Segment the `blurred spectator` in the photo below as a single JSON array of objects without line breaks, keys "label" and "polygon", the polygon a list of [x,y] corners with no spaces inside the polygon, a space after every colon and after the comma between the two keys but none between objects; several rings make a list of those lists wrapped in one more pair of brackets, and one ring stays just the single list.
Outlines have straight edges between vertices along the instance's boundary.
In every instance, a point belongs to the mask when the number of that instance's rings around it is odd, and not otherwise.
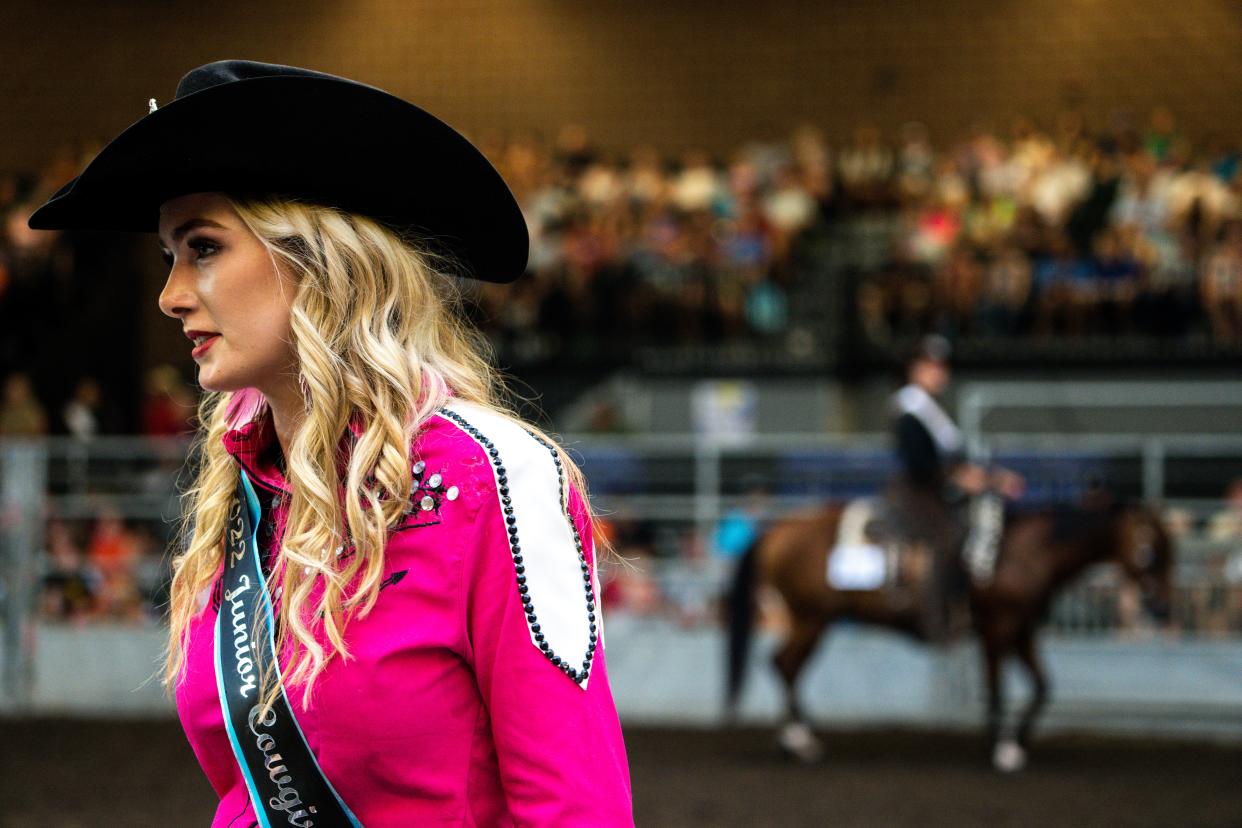
[{"label": "blurred spectator", "polygon": [[1120,167],[1116,158],[1110,153],[1090,149],[1087,153],[1089,158],[1090,177],[1081,200],[1073,206],[1066,221],[1066,232],[1073,245],[1081,252],[1088,252],[1108,222],[1120,187]]},{"label": "blurred spectator", "polygon": [[73,396],[63,409],[62,415],[66,431],[72,436],[82,440],[88,440],[100,433],[99,409],[101,404],[101,392],[98,381],[91,377],[84,377],[78,380]]},{"label": "blurred spectator", "polygon": [[812,225],[816,218],[818,207],[816,201],[805,187],[805,180],[794,167],[785,167],[778,172],[774,188],[763,200],[761,211],[765,223],[771,234],[774,258],[779,262],[788,259],[795,238],[801,232]]},{"label": "blurred spectator", "polygon": [[1070,154],[1057,148],[1046,136],[1032,136],[1029,141],[1031,176],[1028,185],[1030,202],[1046,224],[1053,226],[1062,226],[1076,204],[1089,194],[1093,185],[1091,169],[1078,150]]},{"label": "blurred spectator", "polygon": [[48,419],[43,407],[36,398],[30,380],[25,374],[18,372],[9,375],[5,380],[3,400],[0,404],[0,436],[32,436],[45,435],[48,431]]},{"label": "blurred spectator", "polygon": [[1168,190],[1173,177],[1172,172],[1159,167],[1155,157],[1145,153],[1136,153],[1129,158],[1126,167],[1126,172],[1119,184],[1118,196],[1112,208],[1112,221],[1118,225],[1132,225],[1149,238],[1164,235],[1169,228],[1168,199]]},{"label": "blurred spectator", "polygon": [[1134,234],[1131,241],[1144,263],[1144,279],[1135,303],[1135,322],[1138,329],[1154,336],[1174,337],[1186,335],[1198,308],[1197,289],[1198,275],[1196,271],[1197,245],[1194,237],[1185,232],[1176,237],[1163,232],[1146,238],[1132,225],[1122,225]]},{"label": "blurred spectator", "polygon": [[1210,518],[1208,525],[1208,536],[1215,541],[1242,540],[1242,478],[1237,478],[1230,483],[1224,495],[1224,508]]},{"label": "blurred spectator", "polygon": [[935,167],[935,153],[930,143],[926,127],[922,123],[910,122],[902,125],[896,163],[896,180],[898,193],[901,198],[907,200],[919,199],[929,194],[932,184]]},{"label": "blurred spectator", "polygon": [[717,205],[722,194],[719,176],[711,164],[706,153],[698,151],[690,151],[683,156],[682,168],[673,181],[671,189],[671,198],[674,205],[684,213],[707,210]]},{"label": "blurred spectator", "polygon": [[751,330],[766,336],[772,336],[785,332],[788,322],[788,304],[783,290],[771,280],[763,277],[757,277],[747,289],[745,303],[747,320]]},{"label": "blurred spectator", "polygon": [[1084,304],[1083,313],[1087,318],[1091,316],[1092,304],[1096,305],[1094,319],[1095,323],[1104,327],[1107,333],[1116,334],[1129,327],[1132,316],[1132,309],[1139,287],[1142,266],[1130,250],[1122,242],[1121,233],[1108,229],[1099,233],[1095,242],[1093,264],[1095,286],[1091,292],[1079,294],[1079,301]]},{"label": "blurred spectator", "polygon": [[173,436],[185,434],[192,430],[192,423],[195,413],[192,395],[175,368],[169,365],[159,365],[149,370],[146,378],[145,395],[142,413],[144,434],[148,436]]},{"label": "blurred spectator", "polygon": [[1031,288],[1031,263],[1015,245],[1006,243],[985,269],[979,314],[983,331],[993,335],[1012,335],[1024,328]]},{"label": "blurred spectator", "polygon": [[1152,111],[1147,129],[1143,140],[1144,148],[1156,161],[1165,161],[1172,147],[1178,142],[1179,138],[1176,128],[1175,117],[1170,109],[1166,106],[1158,106]]},{"label": "blurred spectator", "polygon": [[932,197],[907,213],[909,224],[906,243],[912,256],[919,261],[932,267],[941,262],[957,241],[962,228],[962,216],[955,199],[961,195],[954,192],[954,186],[948,183],[953,177],[952,172],[939,177],[940,186]]},{"label": "blurred spectator", "polygon": [[792,152],[792,162],[798,172],[801,184],[807,193],[817,204],[821,213],[827,213],[830,209],[835,193],[835,185],[832,166],[832,155],[831,150],[821,131],[813,125],[805,124],[796,129],[791,136]]},{"label": "blurred spectator", "polygon": [[1242,549],[1237,544],[1242,538],[1242,477],[1231,481],[1225,493],[1223,508],[1208,520],[1207,531],[1209,539],[1220,542],[1231,542],[1231,547],[1208,561],[1209,569],[1207,584],[1200,593],[1192,596],[1199,625],[1205,632],[1221,635],[1237,632],[1242,618]]},{"label": "blurred spectator", "polygon": [[141,600],[135,575],[135,568],[140,551],[140,546],[121,514],[114,506],[106,505],[99,512],[87,548],[88,561],[99,572],[100,584],[97,593],[97,606],[100,613],[106,616],[132,619],[141,615]]},{"label": "blurred spectator", "polygon": [[654,576],[654,536],[650,522],[634,518],[623,508],[612,514],[598,517],[595,525],[597,536],[611,544],[617,555],[601,567],[602,599],[615,612],[638,615],[652,615],[666,610],[665,599]]},{"label": "blurred spectator", "polygon": [[47,525],[47,556],[41,588],[40,613],[44,619],[77,621],[87,619],[95,611],[95,597],[99,587],[99,575],[87,562],[82,550],[75,540],[71,528],[64,521],[53,519]]},{"label": "blurred spectator", "polygon": [[1242,221],[1234,220],[1222,227],[1222,238],[1205,260],[1200,283],[1202,302],[1211,325],[1214,338],[1221,341],[1235,341],[1242,332]]},{"label": "blurred spectator", "polygon": [[974,321],[983,281],[982,267],[973,249],[964,245],[954,248],[936,272],[935,294],[939,305],[945,313],[939,328],[944,332],[957,335],[973,332]]},{"label": "blurred spectator", "polygon": [[933,306],[931,287],[932,282],[931,271],[919,260],[910,255],[905,247],[899,246],[894,251],[894,257],[880,272],[868,278],[860,285],[858,295],[860,321],[864,331],[872,341],[884,342],[897,338],[911,338],[931,327]]},{"label": "blurred spectator", "polygon": [[665,198],[667,190],[665,174],[660,156],[654,147],[644,145],[636,148],[631,154],[629,168],[624,177],[624,193],[631,203],[643,205],[661,201]]},{"label": "blurred spectator", "polygon": [[1075,253],[1067,238],[1057,236],[1053,241],[1048,254],[1037,259],[1034,268],[1034,284],[1037,301],[1036,331],[1043,335],[1060,334],[1080,334],[1084,332],[1085,323],[1084,312],[1089,310],[1091,300],[1096,297],[1096,285],[1091,268],[1087,261]]},{"label": "blurred spectator", "polygon": [[162,545],[148,526],[137,525],[132,529],[132,536],[135,548],[135,554],[132,572],[137,601],[131,603],[126,609],[127,620],[134,621],[156,620],[161,617],[166,607],[171,580],[171,571],[166,564]]},{"label": "blurred spectator", "polygon": [[761,482],[751,481],[746,486],[746,499],[741,505],[726,512],[721,518],[716,530],[714,548],[716,555],[726,559],[737,559],[747,552],[758,539],[765,523],[771,515],[772,505],[766,488]]},{"label": "blurred spectator", "polygon": [[838,163],[840,177],[845,196],[851,204],[861,207],[875,207],[882,206],[889,202],[891,180],[894,170],[894,155],[881,141],[879,130],[866,124],[855,131],[853,142],[841,150]]}]

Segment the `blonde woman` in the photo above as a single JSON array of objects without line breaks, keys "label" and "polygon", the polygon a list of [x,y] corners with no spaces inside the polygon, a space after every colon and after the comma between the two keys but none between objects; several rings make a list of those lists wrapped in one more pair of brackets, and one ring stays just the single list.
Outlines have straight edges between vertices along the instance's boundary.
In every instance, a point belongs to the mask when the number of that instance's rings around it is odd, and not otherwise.
[{"label": "blonde woman", "polygon": [[555,443],[499,406],[496,376],[454,308],[455,274],[507,283],[522,274],[528,253],[525,223],[504,181],[467,140],[416,106],[353,81],[291,67],[227,60],[190,71],[167,107],[156,104],[31,218],[31,227],[157,231],[171,271],[158,303],[185,330],[205,393],[200,412],[200,468],[188,497],[186,550],[175,559],[167,674],[189,741],[220,799],[213,826],[628,825],[632,823],[626,756],[604,663],[590,514],[579,473]]}]

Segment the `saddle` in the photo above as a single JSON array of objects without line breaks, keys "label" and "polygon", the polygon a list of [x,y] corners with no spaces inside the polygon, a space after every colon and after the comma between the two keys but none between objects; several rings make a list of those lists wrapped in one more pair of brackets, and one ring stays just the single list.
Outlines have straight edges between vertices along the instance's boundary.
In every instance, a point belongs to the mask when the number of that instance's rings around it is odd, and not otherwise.
[{"label": "saddle", "polygon": [[[835,543],[828,556],[827,579],[829,585],[838,590],[873,590],[887,588],[918,588],[925,584],[933,564],[933,550],[901,529],[905,525],[885,498],[858,498],[848,503],[840,519]],[[993,493],[972,498],[967,508],[968,531],[961,550],[962,559],[972,582],[981,585],[991,581],[1003,528],[1003,501]]]}]

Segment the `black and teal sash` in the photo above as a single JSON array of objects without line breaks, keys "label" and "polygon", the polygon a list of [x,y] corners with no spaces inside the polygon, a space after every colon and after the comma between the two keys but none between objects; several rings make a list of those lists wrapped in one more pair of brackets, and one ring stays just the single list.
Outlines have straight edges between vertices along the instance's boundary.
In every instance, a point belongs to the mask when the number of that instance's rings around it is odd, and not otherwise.
[{"label": "black and teal sash", "polygon": [[245,471],[241,471],[227,526],[223,590],[215,634],[215,667],[220,700],[232,748],[247,785],[259,824],[264,828],[292,825],[298,828],[362,826],[325,777],[290,708],[283,686],[267,715],[260,715],[260,668],[255,657],[261,650],[263,664],[272,664],[280,681],[274,634],[273,609],[261,565],[256,535],[261,513],[257,497]]}]

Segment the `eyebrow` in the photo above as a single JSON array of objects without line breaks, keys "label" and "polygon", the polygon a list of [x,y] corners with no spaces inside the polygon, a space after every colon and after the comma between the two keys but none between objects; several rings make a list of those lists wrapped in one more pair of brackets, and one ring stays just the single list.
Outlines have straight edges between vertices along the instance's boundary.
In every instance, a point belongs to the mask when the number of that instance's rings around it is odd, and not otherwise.
[{"label": "eyebrow", "polygon": [[178,243],[189,231],[201,227],[208,227],[220,229],[227,229],[222,225],[210,219],[199,216],[190,219],[180,224],[172,231],[171,238],[174,245]]}]

